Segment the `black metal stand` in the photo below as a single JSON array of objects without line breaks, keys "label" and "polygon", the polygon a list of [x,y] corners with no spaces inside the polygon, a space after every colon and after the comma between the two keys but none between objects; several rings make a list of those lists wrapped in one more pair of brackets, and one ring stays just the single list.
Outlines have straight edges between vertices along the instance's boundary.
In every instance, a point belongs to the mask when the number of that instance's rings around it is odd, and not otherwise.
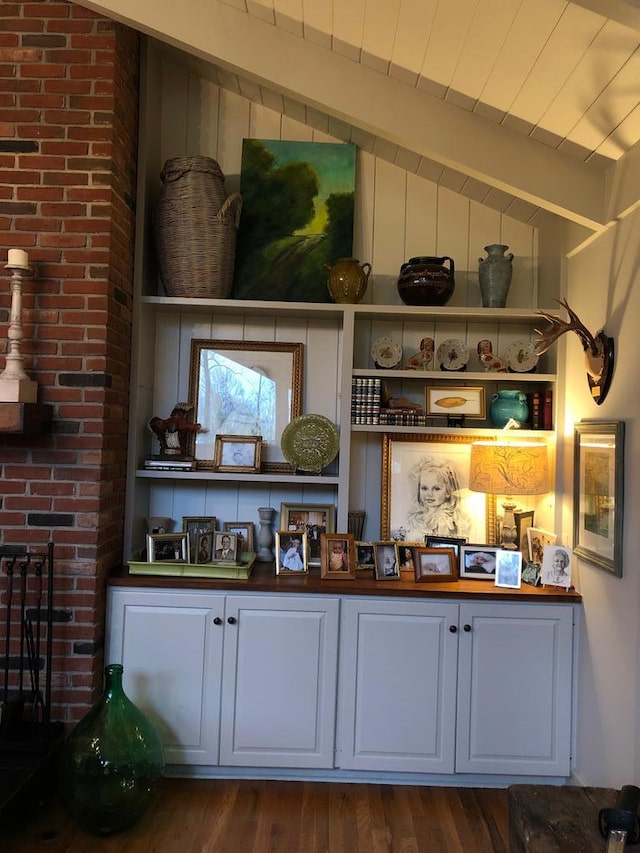
[{"label": "black metal stand", "polygon": [[46,788],[51,789],[56,757],[64,737],[63,723],[51,721],[51,680],[53,608],[53,572],[54,564],[53,543],[49,543],[45,552],[32,552],[27,549],[18,552],[13,548],[0,551],[1,579],[5,593],[0,602],[0,619],[5,631],[0,712],[0,819],[7,812],[15,810],[19,799],[41,797]]}]

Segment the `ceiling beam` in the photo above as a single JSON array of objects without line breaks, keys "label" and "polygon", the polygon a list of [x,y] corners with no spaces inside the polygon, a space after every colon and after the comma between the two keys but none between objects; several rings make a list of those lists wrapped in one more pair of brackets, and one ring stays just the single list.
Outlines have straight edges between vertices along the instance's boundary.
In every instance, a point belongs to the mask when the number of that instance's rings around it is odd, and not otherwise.
[{"label": "ceiling beam", "polygon": [[486,119],[373,70],[216,0],[119,0],[80,0],[79,4],[117,20],[222,67],[232,70],[374,135],[433,160],[589,228],[599,230],[606,225],[606,169],[595,164],[589,165]]},{"label": "ceiling beam", "polygon": [[637,143],[634,147],[628,150],[609,170],[609,183],[607,217],[611,222],[629,213],[640,205],[640,200],[638,196],[638,189],[640,185],[640,143]]},{"label": "ceiling beam", "polygon": [[630,28],[640,31],[640,5],[636,2],[629,2],[629,0],[572,0],[573,4],[594,12]]}]

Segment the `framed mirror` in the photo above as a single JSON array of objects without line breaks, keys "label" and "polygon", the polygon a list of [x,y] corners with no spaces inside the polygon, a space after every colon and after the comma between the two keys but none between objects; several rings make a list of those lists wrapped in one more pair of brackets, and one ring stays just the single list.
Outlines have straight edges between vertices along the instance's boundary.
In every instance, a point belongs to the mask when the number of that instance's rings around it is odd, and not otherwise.
[{"label": "framed mirror", "polygon": [[281,433],[290,420],[302,413],[303,343],[291,343],[194,339],[191,343],[190,378],[190,401],[194,403],[194,419],[204,427],[194,438],[194,455],[200,468],[214,468],[215,435],[262,435],[262,470],[289,470],[290,466],[284,459],[280,446]]}]

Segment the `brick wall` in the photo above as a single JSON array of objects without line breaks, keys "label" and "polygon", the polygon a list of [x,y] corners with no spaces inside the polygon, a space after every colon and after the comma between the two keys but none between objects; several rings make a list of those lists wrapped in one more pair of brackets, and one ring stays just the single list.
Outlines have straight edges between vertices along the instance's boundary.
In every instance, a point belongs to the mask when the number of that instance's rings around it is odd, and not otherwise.
[{"label": "brick wall", "polygon": [[23,313],[25,370],[39,385],[39,401],[53,406],[53,431],[43,436],[0,435],[0,542],[35,546],[54,541],[57,560],[54,604],[59,620],[55,628],[53,717],[71,722],[85,714],[102,682],[104,619],[104,577],[122,558],[132,305],[138,105],[138,35],[133,31],[68,2],[0,2],[0,274],[0,368],[4,367],[10,304],[9,279],[4,270],[8,248],[24,248],[35,274],[24,282]]}]

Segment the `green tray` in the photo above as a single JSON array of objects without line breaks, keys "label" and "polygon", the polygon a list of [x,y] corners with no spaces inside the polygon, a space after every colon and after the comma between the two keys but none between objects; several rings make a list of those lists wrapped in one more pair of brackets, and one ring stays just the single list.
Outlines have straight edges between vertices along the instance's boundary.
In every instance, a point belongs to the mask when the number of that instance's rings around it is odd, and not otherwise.
[{"label": "green tray", "polygon": [[240,562],[236,564],[230,564],[226,562],[215,562],[199,564],[176,562],[150,562],[139,560],[141,554],[134,554],[128,562],[130,574],[183,577],[200,577],[236,579],[249,579],[257,556],[254,552],[242,552]]}]

